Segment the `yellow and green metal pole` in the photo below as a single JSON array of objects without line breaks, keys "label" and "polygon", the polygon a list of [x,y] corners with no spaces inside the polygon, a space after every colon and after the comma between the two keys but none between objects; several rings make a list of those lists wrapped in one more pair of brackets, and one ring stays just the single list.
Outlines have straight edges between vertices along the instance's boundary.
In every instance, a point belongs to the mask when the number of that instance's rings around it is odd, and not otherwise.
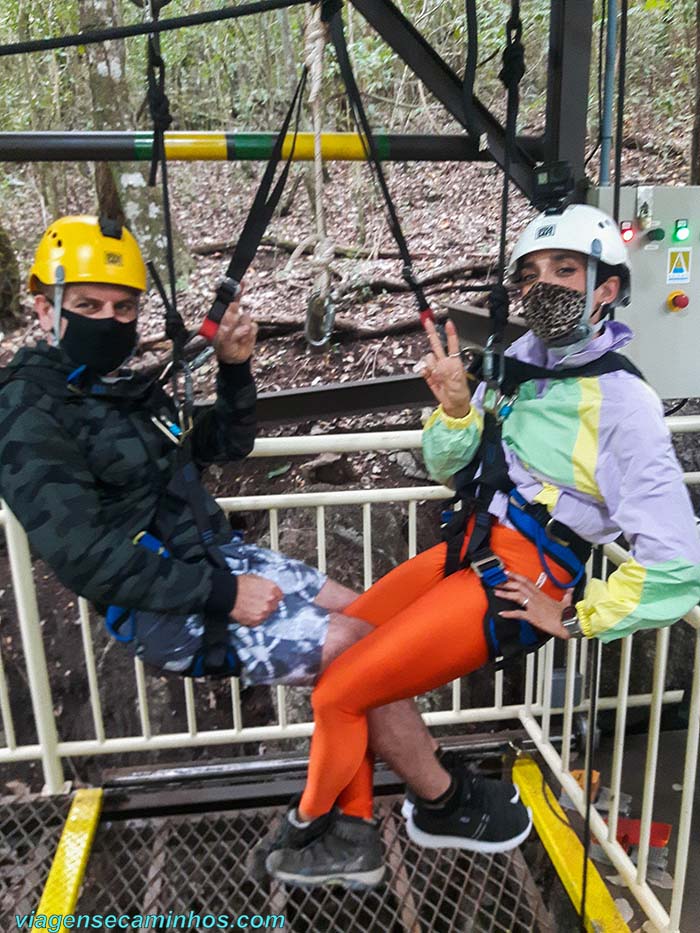
[{"label": "yellow and green metal pole", "polygon": [[[153,132],[58,132],[0,133],[0,162],[101,161],[151,161],[153,148]],[[166,156],[171,161],[269,161],[277,133],[195,132],[167,132],[165,136]],[[382,161],[490,161],[492,156],[465,135],[395,135],[376,133],[375,138]],[[366,158],[362,137],[354,133],[323,133],[322,138],[322,153],[325,161],[360,161]],[[314,156],[314,137],[312,133],[298,133],[293,156],[294,161],[312,161]],[[284,145],[283,158],[287,158],[292,148],[293,135],[289,134]]]}]

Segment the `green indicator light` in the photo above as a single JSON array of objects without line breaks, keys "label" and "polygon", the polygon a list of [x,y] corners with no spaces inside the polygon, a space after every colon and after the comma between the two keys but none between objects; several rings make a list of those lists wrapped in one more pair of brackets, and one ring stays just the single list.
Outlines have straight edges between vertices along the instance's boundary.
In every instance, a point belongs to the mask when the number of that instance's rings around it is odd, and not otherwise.
[{"label": "green indicator light", "polygon": [[690,231],[687,219],[677,219],[675,225],[674,240],[681,242],[687,240],[690,235]]}]

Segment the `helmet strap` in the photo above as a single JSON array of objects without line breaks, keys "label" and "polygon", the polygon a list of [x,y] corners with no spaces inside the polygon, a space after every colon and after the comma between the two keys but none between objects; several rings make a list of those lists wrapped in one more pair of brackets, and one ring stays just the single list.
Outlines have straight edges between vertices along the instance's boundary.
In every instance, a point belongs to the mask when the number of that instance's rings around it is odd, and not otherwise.
[{"label": "helmet strap", "polygon": [[61,312],[65,290],[65,270],[63,266],[59,265],[56,269],[55,274],[53,307],[54,315],[54,345],[59,347],[61,335]]},{"label": "helmet strap", "polygon": [[583,313],[580,322],[571,330],[569,341],[560,343],[556,348],[550,348],[559,358],[560,363],[586,347],[598,330],[598,326],[591,323],[591,319],[595,310],[594,305],[594,295],[598,270],[598,265],[602,250],[601,240],[595,238],[592,242],[587,264],[586,275],[586,299]]},{"label": "helmet strap", "polygon": [[602,245],[600,240],[596,238],[592,241],[591,248],[588,258],[586,276],[586,301],[583,315],[580,324],[585,326],[590,334],[592,329],[590,323],[594,310],[594,295],[598,270],[598,265],[602,251]]}]

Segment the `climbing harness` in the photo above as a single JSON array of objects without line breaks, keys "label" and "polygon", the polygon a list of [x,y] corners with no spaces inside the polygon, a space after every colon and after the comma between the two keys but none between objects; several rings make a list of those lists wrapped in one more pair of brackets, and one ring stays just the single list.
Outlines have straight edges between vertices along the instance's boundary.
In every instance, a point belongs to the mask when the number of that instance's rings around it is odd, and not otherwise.
[{"label": "climbing harness", "polygon": [[[456,494],[450,505],[462,503],[458,512],[448,509],[444,515],[443,538],[447,543],[445,576],[470,566],[480,579],[488,601],[484,624],[491,659],[499,669],[509,661],[539,648],[549,637],[526,622],[500,618],[500,611],[521,608],[518,604],[495,596],[494,590],[507,580],[504,563],[490,548],[490,537],[493,520],[489,507],[497,490],[508,496],[508,517],[512,525],[537,547],[544,575],[559,589],[573,589],[576,595],[582,593],[585,582],[585,564],[590,554],[591,545],[566,526],[552,518],[545,506],[529,503],[518,493],[509,475],[502,443],[502,427],[516,400],[520,386],[527,381],[590,377],[621,370],[643,378],[638,369],[626,357],[610,351],[599,358],[581,366],[552,370],[523,362],[512,357],[502,357],[503,371],[498,392],[484,398],[484,422],[480,446],[473,461],[455,475]],[[569,577],[564,580],[559,574],[559,567]],[[468,532],[469,537],[463,558],[462,554]]]}]

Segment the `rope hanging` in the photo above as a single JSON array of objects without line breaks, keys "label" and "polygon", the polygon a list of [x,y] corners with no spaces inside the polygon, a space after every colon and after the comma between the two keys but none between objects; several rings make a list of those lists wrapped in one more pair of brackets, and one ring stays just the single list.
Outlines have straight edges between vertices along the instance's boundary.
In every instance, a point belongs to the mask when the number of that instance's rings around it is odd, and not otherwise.
[{"label": "rope hanging", "polygon": [[314,137],[314,197],[316,235],[314,252],[311,262],[318,271],[307,308],[305,335],[307,342],[314,348],[324,347],[329,341],[332,331],[335,314],[331,298],[332,263],[335,253],[333,239],[328,236],[325,217],[322,142],[323,116],[322,109],[322,85],[324,52],[329,39],[327,24],[322,20],[320,6],[315,6],[312,12],[307,10],[305,28],[305,63],[309,73],[310,88],[308,98],[311,111]]}]

